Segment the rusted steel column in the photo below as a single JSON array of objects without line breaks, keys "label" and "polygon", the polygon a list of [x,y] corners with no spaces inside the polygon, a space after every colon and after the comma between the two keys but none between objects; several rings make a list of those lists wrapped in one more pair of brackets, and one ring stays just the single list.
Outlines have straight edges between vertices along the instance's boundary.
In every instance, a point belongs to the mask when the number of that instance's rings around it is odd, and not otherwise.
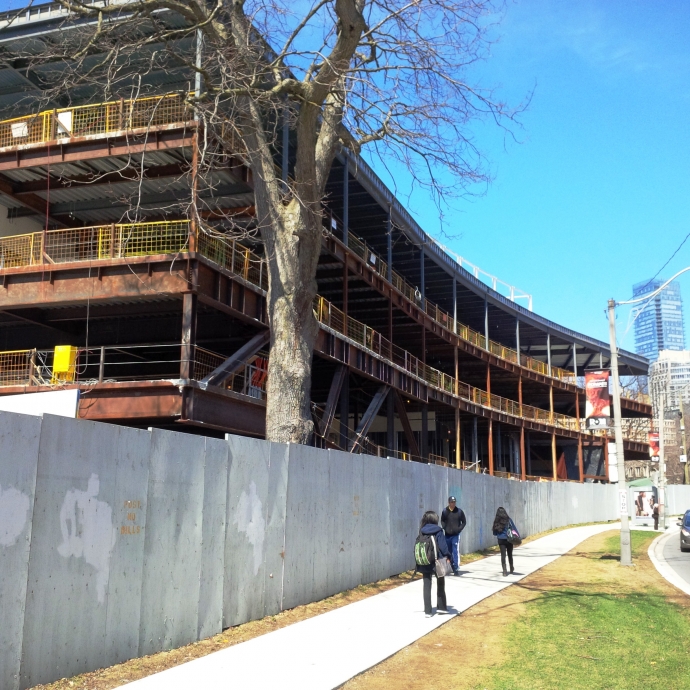
[{"label": "rusted steel column", "polygon": [[492,405],[491,400],[491,383],[490,366],[487,362],[486,369],[486,382],[487,402],[489,407],[493,406]]},{"label": "rusted steel column", "polygon": [[493,423],[490,418],[488,421],[488,456],[489,474],[493,476],[494,474],[494,467],[493,444]]},{"label": "rusted steel column", "polygon": [[180,379],[192,379],[194,374],[194,346],[196,339],[197,303],[197,296],[192,293],[184,293],[183,298],[182,321],[181,352],[180,360]]},{"label": "rusted steel column", "polygon": [[547,356],[548,374],[550,378],[552,376],[551,353],[551,342],[550,333],[547,333]]},{"label": "rusted steel column", "polygon": [[348,283],[348,278],[347,255],[343,267],[342,289],[343,299],[343,306],[342,310],[344,315],[343,320],[343,334],[348,335],[348,325],[347,321],[348,313],[348,294],[349,290]]},{"label": "rusted steel column", "polygon": [[524,427],[520,427],[520,467],[521,479],[524,481],[526,478],[526,469],[525,446],[525,431]]},{"label": "rusted steel column", "polygon": [[552,469],[553,479],[555,482],[558,478],[557,469],[557,456],[556,437],[555,433],[551,433],[551,445],[552,465]]},{"label": "rusted steel column", "polygon": [[198,147],[198,125],[194,133],[192,139],[191,185],[191,193],[192,197],[191,201],[192,215],[189,228],[189,240],[188,244],[190,252],[197,252],[198,222],[198,209],[197,205],[198,193],[198,166],[199,162]]},{"label": "rusted steel column", "polygon": [[455,447],[456,462],[455,464],[457,469],[461,469],[462,465],[461,448],[461,431],[460,410],[456,406],[455,411],[455,427],[456,449]]}]

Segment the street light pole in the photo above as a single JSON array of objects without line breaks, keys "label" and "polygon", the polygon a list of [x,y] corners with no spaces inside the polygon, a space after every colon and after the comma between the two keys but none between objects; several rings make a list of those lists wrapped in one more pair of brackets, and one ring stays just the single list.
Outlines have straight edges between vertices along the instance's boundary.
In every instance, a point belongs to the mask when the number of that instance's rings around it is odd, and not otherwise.
[{"label": "street light pole", "polygon": [[625,467],[623,441],[621,422],[620,384],[618,370],[618,352],[616,340],[615,311],[616,301],[610,298],[608,305],[609,328],[610,334],[611,374],[613,381],[614,433],[615,438],[618,478],[619,490],[619,508],[621,524],[620,533],[620,563],[623,567],[632,565],[630,530],[627,500],[627,489],[625,479]]},{"label": "street light pole", "polygon": [[666,531],[667,527],[666,480],[665,445],[665,421],[667,397],[670,389],[671,373],[671,363],[669,360],[668,367],[666,384],[660,393],[660,401],[657,407],[659,418],[659,499],[661,514],[661,521],[662,531]]}]

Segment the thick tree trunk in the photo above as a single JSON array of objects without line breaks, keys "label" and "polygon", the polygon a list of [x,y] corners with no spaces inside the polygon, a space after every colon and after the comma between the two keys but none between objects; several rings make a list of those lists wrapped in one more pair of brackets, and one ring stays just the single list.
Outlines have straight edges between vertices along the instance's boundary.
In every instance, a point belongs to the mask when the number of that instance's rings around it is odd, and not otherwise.
[{"label": "thick tree trunk", "polygon": [[310,412],[312,355],[318,330],[313,308],[317,289],[315,275],[321,244],[320,215],[306,210],[296,200],[281,209],[273,209],[274,228],[264,235],[269,271],[268,315],[271,334],[271,346],[269,362],[266,420],[266,439],[271,441],[306,444],[311,440],[313,425]]}]

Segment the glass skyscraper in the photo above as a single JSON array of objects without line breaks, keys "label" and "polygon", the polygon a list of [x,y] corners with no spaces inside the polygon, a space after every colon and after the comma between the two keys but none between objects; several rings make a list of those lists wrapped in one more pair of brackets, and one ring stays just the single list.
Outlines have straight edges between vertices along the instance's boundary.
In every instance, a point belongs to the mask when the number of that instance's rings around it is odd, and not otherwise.
[{"label": "glass skyscraper", "polygon": [[[635,344],[636,352],[646,357],[651,361],[657,361],[660,350],[685,350],[684,326],[680,286],[675,280],[649,302],[644,302],[636,308],[635,313],[637,317],[635,323]],[[661,278],[638,283],[633,286],[633,297],[637,298],[650,294],[660,287],[665,281]]]}]

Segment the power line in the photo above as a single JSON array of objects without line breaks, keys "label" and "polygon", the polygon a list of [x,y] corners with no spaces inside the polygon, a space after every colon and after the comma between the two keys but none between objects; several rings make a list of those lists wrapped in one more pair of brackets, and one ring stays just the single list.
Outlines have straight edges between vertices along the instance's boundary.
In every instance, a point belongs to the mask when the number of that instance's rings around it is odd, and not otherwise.
[{"label": "power line", "polygon": [[642,287],[643,290],[649,286],[659,275],[664,269],[673,259],[678,253],[685,243],[690,237],[690,233],[688,233],[670,257],[651,279],[649,280],[647,284]]}]

